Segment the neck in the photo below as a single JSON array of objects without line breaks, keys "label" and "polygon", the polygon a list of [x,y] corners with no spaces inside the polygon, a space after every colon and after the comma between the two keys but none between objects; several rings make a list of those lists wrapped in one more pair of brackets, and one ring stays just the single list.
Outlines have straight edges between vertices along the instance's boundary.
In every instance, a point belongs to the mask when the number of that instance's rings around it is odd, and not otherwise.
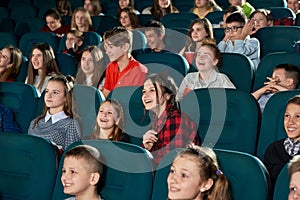
[{"label": "neck", "polygon": [[38,75],[41,76],[43,75],[43,70],[41,69],[38,70]]},{"label": "neck", "polygon": [[88,32],[89,31],[89,27],[87,26],[81,26],[83,27],[78,27],[78,30],[82,32]]},{"label": "neck", "polygon": [[125,54],[119,58],[117,62],[118,63],[119,71],[120,72],[124,71],[123,70],[128,64],[130,60],[127,54]]},{"label": "neck", "polygon": [[63,111],[63,107],[60,107],[56,108],[49,108],[49,113],[52,115],[56,114],[62,111]]},{"label": "neck", "polygon": [[100,131],[98,137],[100,139],[110,139],[109,136],[113,131],[114,127],[112,127],[108,129],[104,129],[100,128]]},{"label": "neck", "polygon": [[155,111],[156,116],[159,118],[165,110],[166,108],[166,102],[162,105],[158,105]]},{"label": "neck", "polygon": [[211,69],[204,71],[200,71],[199,77],[200,76],[199,78],[205,81],[209,80],[213,71],[213,69]]},{"label": "neck", "polygon": [[96,186],[89,186],[93,188],[90,189],[86,189],[88,190],[82,194],[80,194],[76,195],[76,200],[97,200],[99,199],[99,195],[98,195],[96,190]]}]

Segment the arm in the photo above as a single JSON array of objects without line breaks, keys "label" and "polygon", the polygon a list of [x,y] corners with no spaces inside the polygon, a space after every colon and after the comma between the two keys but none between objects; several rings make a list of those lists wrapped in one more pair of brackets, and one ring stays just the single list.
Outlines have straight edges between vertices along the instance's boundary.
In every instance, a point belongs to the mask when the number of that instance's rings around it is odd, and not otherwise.
[{"label": "arm", "polygon": [[80,129],[78,124],[76,120],[72,119],[68,126],[67,127],[65,134],[65,144],[63,148],[65,150],[68,146],[74,142],[79,141],[80,139]]},{"label": "arm", "polygon": [[156,135],[157,135],[157,132],[153,130],[150,130],[146,132],[143,136],[143,147],[148,150],[151,151],[152,147],[153,147],[154,143],[158,141],[158,139]]}]

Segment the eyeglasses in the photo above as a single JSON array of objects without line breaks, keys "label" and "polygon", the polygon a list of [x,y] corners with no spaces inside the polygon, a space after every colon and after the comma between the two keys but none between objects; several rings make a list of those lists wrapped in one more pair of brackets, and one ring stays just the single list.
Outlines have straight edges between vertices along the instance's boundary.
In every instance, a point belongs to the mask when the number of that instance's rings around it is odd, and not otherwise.
[{"label": "eyeglasses", "polygon": [[225,33],[234,32],[238,32],[236,31],[240,28],[243,28],[245,26],[234,26],[230,28],[228,27],[227,26],[224,30]]}]

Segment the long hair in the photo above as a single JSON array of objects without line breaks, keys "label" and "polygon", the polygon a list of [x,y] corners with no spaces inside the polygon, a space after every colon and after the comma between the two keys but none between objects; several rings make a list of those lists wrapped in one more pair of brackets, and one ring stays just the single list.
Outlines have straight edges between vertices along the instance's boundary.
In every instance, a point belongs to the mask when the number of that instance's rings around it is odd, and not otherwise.
[{"label": "long hair", "polygon": [[[74,78],[71,76],[58,75],[54,75],[49,79],[48,83],[52,81],[58,82],[62,84],[64,87],[64,94],[66,98],[66,101],[63,107],[63,110],[66,115],[70,117],[73,117],[72,106],[72,97],[74,82]],[[35,128],[40,120],[45,117],[47,112],[49,109],[46,105],[45,103],[44,105],[44,109],[42,114],[35,119],[33,129]]]},{"label": "long hair", "polygon": [[[96,46],[88,46],[83,49],[82,54],[85,52],[90,52],[92,56],[94,67],[94,72],[92,78],[92,86],[98,88],[99,84],[101,83],[105,76],[105,68],[103,54],[101,50]],[[81,63],[80,61],[78,72],[76,78],[76,83],[87,85],[86,78],[86,77],[81,67]]]},{"label": "long hair", "polygon": [[133,8],[131,7],[128,7],[121,9],[118,16],[119,21],[119,25],[122,26],[120,22],[120,17],[122,12],[124,12],[128,14],[131,24],[131,26],[133,29],[141,27],[139,20]]},{"label": "long hair", "polygon": [[72,16],[72,8],[71,4],[69,0],[57,0],[56,5],[56,7],[62,16]]},{"label": "long hair", "polygon": [[194,158],[194,160],[198,167],[201,180],[206,181],[209,179],[213,179],[213,184],[211,188],[203,193],[203,199],[206,200],[228,200],[230,199],[229,190],[229,183],[226,177],[223,173],[219,168],[216,155],[212,149],[201,147],[194,145],[190,145],[188,148],[178,153],[177,157],[174,159],[181,157],[186,157],[186,156]]},{"label": "long hair", "polygon": [[92,7],[92,11],[90,13],[91,16],[98,16],[102,11],[102,7],[99,0],[90,0]]},{"label": "long hair", "polygon": [[[163,13],[161,9],[160,8],[159,4],[159,0],[154,0],[154,3],[151,9],[150,8],[150,12],[153,13],[151,14],[155,16],[157,20],[161,20],[162,16],[163,18]],[[177,8],[174,7],[171,0],[170,0],[170,4],[168,8],[167,7],[166,12],[167,14],[171,13],[175,13],[178,12]]]},{"label": "long hair", "polygon": [[[135,9],[135,7],[134,0],[129,0],[129,5],[126,7],[131,7],[134,11]],[[119,2],[118,4],[118,15],[119,15],[122,9],[120,6]]]},{"label": "long hair", "polygon": [[[99,108],[105,103],[110,103],[115,111],[115,112],[117,115],[114,120],[116,122],[118,119],[118,124],[115,123],[114,126],[113,130],[108,137],[110,139],[114,141],[121,141],[122,136],[124,133],[123,131],[125,123],[123,107],[115,100],[107,100],[102,102]],[[101,131],[101,127],[96,123],[94,130],[92,134],[91,139],[99,139],[99,135]]]},{"label": "long hair", "polygon": [[4,49],[8,49],[10,53],[10,59],[9,64],[11,64],[11,67],[7,68],[5,72],[1,75],[0,80],[0,82],[4,82],[8,80],[9,79],[15,79],[19,73],[21,64],[22,64],[22,52],[18,48],[11,45],[8,45],[3,48]]},{"label": "long hair", "polygon": [[89,32],[90,30],[94,29],[93,28],[91,16],[88,11],[84,8],[83,7],[79,7],[75,9],[72,15],[71,24],[71,29],[77,29],[78,31],[78,28],[75,21],[75,16],[77,12],[82,11],[85,15],[86,22],[88,23],[87,27]]},{"label": "long hair", "polygon": [[43,68],[41,76],[41,80],[38,86],[37,87],[39,90],[42,89],[44,82],[47,76],[54,73],[55,74],[59,74],[60,72],[56,61],[55,58],[54,52],[51,46],[46,43],[35,44],[31,52],[29,66],[28,65],[28,70],[27,83],[33,85],[35,81],[35,78],[38,74],[38,70],[34,69],[34,68],[31,61],[32,57],[33,50],[37,49],[41,51],[43,55]]}]

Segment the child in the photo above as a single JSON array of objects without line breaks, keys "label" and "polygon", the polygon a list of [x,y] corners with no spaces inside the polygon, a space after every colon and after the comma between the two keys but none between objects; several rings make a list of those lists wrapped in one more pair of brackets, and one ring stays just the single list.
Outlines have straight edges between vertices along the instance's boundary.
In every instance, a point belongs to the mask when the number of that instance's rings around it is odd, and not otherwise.
[{"label": "child", "polygon": [[16,47],[9,45],[4,47],[3,48],[0,52],[0,82],[11,82],[15,81],[19,73],[21,64],[22,64],[22,52]]},{"label": "child", "polygon": [[296,155],[300,155],[300,116],[300,96],[296,95],[288,100],[284,117],[284,127],[287,137],[283,139],[274,142],[269,145],[265,153],[264,160],[265,165],[268,170],[270,174],[271,182],[274,186],[278,175],[283,167],[287,163]]},{"label": "child", "polygon": [[144,82],[142,94],[142,101],[146,110],[148,110],[152,112],[154,116],[151,126],[151,130],[147,131],[143,136],[143,147],[152,153],[156,164],[172,149],[183,147],[192,142],[196,144],[200,144],[200,140],[197,131],[197,126],[187,115],[179,110],[176,99],[176,92],[177,88],[172,77],[166,77],[156,74],[152,74]]},{"label": "child", "polygon": [[80,145],[75,147],[68,151],[65,155],[64,161],[62,169],[61,181],[63,185],[65,194],[75,195],[65,200],[78,200],[82,199],[91,200],[102,200],[101,196],[97,192],[99,182],[103,172],[103,159],[99,151],[95,148],[91,146],[87,145]]},{"label": "child", "polygon": [[78,64],[79,63],[81,58],[81,54],[82,52],[80,50],[84,42],[84,34],[80,31],[75,29],[71,29],[67,34],[65,45],[66,45],[66,49],[61,52],[66,53],[67,53],[74,57],[74,58]]},{"label": "child", "polygon": [[218,72],[218,67],[220,67],[221,55],[220,51],[216,46],[214,42],[204,41],[204,42],[197,53],[196,60],[196,66],[199,72],[192,72],[187,74],[183,80],[179,88],[177,98],[182,99],[189,91],[201,88],[235,88],[235,87],[230,80],[226,75]]},{"label": "child", "polygon": [[80,7],[74,10],[71,21],[71,29],[76,29],[82,32],[96,31],[93,28],[92,24],[92,20],[90,15],[88,11],[84,8]]},{"label": "child", "polygon": [[300,5],[298,0],[286,0],[287,2],[287,7],[291,9],[296,15],[300,12],[299,11],[300,6],[298,5]]},{"label": "child", "polygon": [[120,14],[118,16],[119,21],[119,25],[124,27],[128,30],[132,30],[138,28],[140,28],[140,25],[139,20],[133,8],[129,7],[126,7],[120,10]]},{"label": "child", "polygon": [[194,145],[178,153],[171,166],[169,175],[167,179],[168,187],[168,200],[183,199],[190,199],[205,200],[209,199],[214,200],[218,199],[223,200],[230,200],[229,189],[229,185],[228,181],[226,177],[219,168],[216,156],[212,149],[208,149],[202,148]]},{"label": "child", "polygon": [[99,109],[96,121],[97,122],[95,126],[94,131],[90,137],[88,138],[93,139],[107,139],[117,141],[125,142],[129,143],[130,139],[128,135],[123,132],[124,124],[125,121],[124,116],[124,112],[122,107],[117,101],[113,100],[107,100],[103,102],[102,102],[99,108]]},{"label": "child", "polygon": [[134,2],[134,0],[118,0],[118,14],[120,14],[122,9],[127,8],[125,7],[130,7],[134,10],[132,11],[137,15],[141,13],[139,11],[135,9]]},{"label": "child", "polygon": [[292,200],[299,199],[300,195],[299,191],[300,189],[300,155],[297,155],[291,160],[288,166],[289,175],[290,179],[290,186],[289,184],[290,192],[288,198],[288,200]]},{"label": "child", "polygon": [[247,18],[249,18],[253,11],[254,13],[255,9],[250,3],[246,2],[246,0],[229,0],[230,5],[236,6],[240,6],[242,8],[242,12],[245,14]]},{"label": "child", "polygon": [[189,13],[190,12],[191,12],[197,15],[198,15],[198,17],[202,19],[210,12],[216,11],[220,11],[222,10],[217,4],[214,0],[194,0],[194,7],[190,9]]},{"label": "child", "polygon": [[48,139],[55,144],[60,148],[64,150],[71,144],[76,141],[80,140],[80,129],[77,122],[73,119],[72,104],[72,92],[74,81],[70,75],[66,77],[62,75],[55,75],[50,78],[45,91],[45,96],[44,98],[45,104],[43,113],[31,122],[28,132],[28,134],[37,136],[42,137]]},{"label": "child", "polygon": [[45,20],[47,25],[44,26],[41,30],[41,32],[53,32],[58,38],[62,38],[70,29],[70,26],[68,25],[63,26],[62,23],[62,18],[59,12],[56,8],[51,8],[47,10],[45,14]]},{"label": "child", "polygon": [[105,76],[105,69],[103,55],[102,51],[96,46],[87,46],[82,52],[81,60],[79,65],[80,67],[77,74],[76,79],[76,83],[95,87],[99,89],[100,90],[103,88]]},{"label": "child", "polygon": [[260,55],[260,46],[259,41],[255,38],[250,38],[250,35],[253,34],[254,23],[254,19],[251,19],[246,22],[246,18],[244,14],[236,12],[227,17],[226,22],[226,26],[224,30],[225,32],[225,36],[222,41],[219,42],[218,47],[221,52],[238,53],[242,54],[248,57],[252,61],[253,65],[253,70],[255,71],[260,61],[259,57]]},{"label": "child", "polygon": [[233,13],[236,12],[242,12],[242,8],[240,6],[236,6],[230,5],[224,12],[223,16],[223,20],[221,21],[217,24],[212,24],[213,28],[224,28],[226,27],[225,23],[228,16]]},{"label": "child", "polygon": [[277,66],[276,66],[273,71],[272,77],[267,77],[268,81],[269,82],[265,82],[265,86],[259,89],[252,93],[252,94],[256,100],[258,100],[259,105],[262,113],[264,109],[266,104],[269,99],[273,94],[281,91],[292,90],[296,89],[298,87],[300,78],[300,72],[299,68],[291,64],[281,64]]},{"label": "child", "polygon": [[31,53],[29,66],[28,67],[28,73],[26,78],[25,83],[33,85],[37,90],[38,96],[41,96],[41,94],[45,89],[48,81],[53,74],[60,74],[60,72],[57,64],[55,58],[54,52],[51,46],[46,43],[35,44],[34,46]]},{"label": "child", "polygon": [[102,8],[99,0],[84,0],[84,5],[83,7],[89,12],[90,16],[94,16],[105,15],[102,12]]},{"label": "child", "polygon": [[165,52],[169,50],[165,50],[166,46],[164,41],[165,37],[165,28],[163,24],[159,21],[155,20],[149,20],[145,25],[144,33],[146,37],[148,48],[146,48],[143,52],[143,53],[160,52]]},{"label": "child", "polygon": [[72,8],[71,4],[69,0],[57,0],[56,3],[56,8],[59,12],[61,16],[66,16],[71,17],[72,15]]},{"label": "child", "polygon": [[273,16],[272,16],[270,11],[266,9],[259,9],[255,11],[250,15],[250,19],[253,19],[255,23],[254,27],[255,31],[254,33],[261,28],[269,26],[273,26]]},{"label": "child", "polygon": [[172,5],[172,1],[170,0],[154,0],[153,5],[145,8],[142,12],[142,14],[149,14],[155,16],[156,20],[158,20],[160,21],[163,16],[170,13],[177,13],[179,12],[177,8],[176,8]]},{"label": "child", "polygon": [[201,19],[200,18],[193,20],[193,21],[190,26],[189,31],[188,37],[184,48],[179,52],[180,55],[185,56],[185,52],[192,52],[196,53],[202,45],[203,41],[206,39],[212,39],[214,38],[213,33],[213,28],[209,20],[205,18]]},{"label": "child", "polygon": [[132,32],[128,31],[123,27],[117,27],[109,31],[105,32],[104,37],[104,47],[107,55],[108,55],[110,62],[107,66],[103,93],[106,98],[108,95],[114,88],[124,86],[141,86],[145,79],[148,69],[143,65],[137,61],[131,56],[132,44]]}]

